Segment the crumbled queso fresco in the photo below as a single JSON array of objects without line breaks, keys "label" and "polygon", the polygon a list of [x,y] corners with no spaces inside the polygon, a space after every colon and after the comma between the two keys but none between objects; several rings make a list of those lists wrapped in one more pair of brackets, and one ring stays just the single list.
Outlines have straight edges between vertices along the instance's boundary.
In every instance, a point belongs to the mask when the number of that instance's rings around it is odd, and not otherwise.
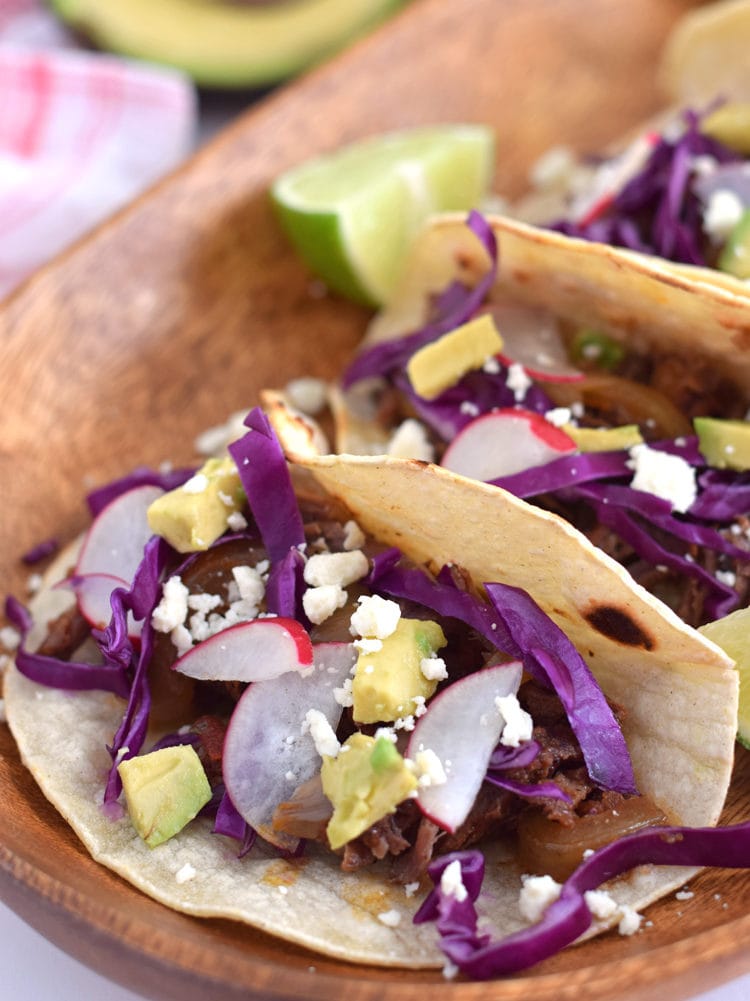
[{"label": "crumbled queso fresco", "polygon": [[670,502],[674,510],[684,514],[697,498],[696,471],[682,458],[650,447],[644,444],[637,444],[629,450],[630,458],[628,465],[636,471],[630,485],[633,489],[648,492]]},{"label": "crumbled queso fresco", "polygon": [[530,740],[533,732],[533,721],[529,713],[522,709],[515,694],[510,694],[506,696],[497,696],[494,701],[496,709],[505,722],[500,739],[501,744],[508,747],[517,748],[521,742]]}]

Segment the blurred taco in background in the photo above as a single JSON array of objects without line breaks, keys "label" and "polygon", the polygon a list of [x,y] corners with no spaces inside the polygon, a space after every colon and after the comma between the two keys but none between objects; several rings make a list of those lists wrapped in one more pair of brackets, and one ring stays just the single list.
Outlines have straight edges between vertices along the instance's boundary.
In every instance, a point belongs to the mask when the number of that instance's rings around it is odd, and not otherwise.
[{"label": "blurred taco in background", "polygon": [[[193,915],[233,918],[290,941],[348,961],[407,967],[441,967],[446,955],[469,974],[484,977],[529,965],[584,933],[617,925],[628,935],[638,928],[637,909],[684,882],[693,865],[711,861],[718,820],[731,777],[738,677],[732,661],[653,598],[566,522],[496,489],[430,465],[389,458],[320,456],[321,441],[310,425],[271,394],[266,403],[292,464],[292,476],[266,417],[253,410],[245,435],[199,469],[164,475],[141,471],[92,495],[93,522],[80,547],[60,558],[30,614],[12,600],[7,611],[24,636],[4,686],[8,720],[25,764],[95,858],[164,904]],[[484,934],[474,940],[477,913],[526,948],[501,946],[488,959]],[[455,904],[460,911],[462,961],[444,916]],[[641,855],[607,844],[633,830]],[[688,824],[690,832],[652,825]],[[486,892],[475,903],[484,868]]]}]

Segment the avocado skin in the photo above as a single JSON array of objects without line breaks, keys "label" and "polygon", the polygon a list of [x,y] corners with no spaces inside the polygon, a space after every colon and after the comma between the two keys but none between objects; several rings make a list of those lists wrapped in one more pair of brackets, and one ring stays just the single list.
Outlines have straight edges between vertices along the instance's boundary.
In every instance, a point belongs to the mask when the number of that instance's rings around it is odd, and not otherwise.
[{"label": "avocado skin", "polygon": [[51,7],[63,22],[97,48],[170,66],[186,73],[200,86],[211,89],[256,89],[275,84],[325,59],[347,43],[371,29],[404,4],[407,0],[282,0],[260,5],[200,0],[88,0],[48,0]]}]

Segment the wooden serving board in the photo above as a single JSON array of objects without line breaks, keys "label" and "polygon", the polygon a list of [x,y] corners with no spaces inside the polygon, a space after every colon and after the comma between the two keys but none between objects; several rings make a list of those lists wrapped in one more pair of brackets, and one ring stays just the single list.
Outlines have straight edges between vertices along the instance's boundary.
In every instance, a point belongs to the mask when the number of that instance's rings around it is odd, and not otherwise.
[{"label": "wooden serving board", "polygon": [[[36,275],[0,308],[0,564],[7,589],[23,595],[27,573],[17,560],[34,543],[53,534],[67,540],[85,525],[84,490],[141,464],[188,460],[195,433],[256,400],[259,389],[301,374],[333,376],[361,336],[368,314],[333,297],[315,297],[309,277],[286,245],[270,212],[266,191],[271,180],[290,164],[364,134],[438,120],[489,122],[498,129],[497,188],[518,194],[533,159],[556,142],[597,150],[660,108],[653,71],[668,28],[691,4],[674,0],[414,0],[398,18],[327,66],[263,101],[187,165]],[[0,895],[32,925],[81,960],[135,990],[159,999],[259,998],[411,1001],[431,990],[448,1001],[536,998],[540,1001],[683,997],[750,968],[745,952],[750,939],[750,873],[706,872],[694,881],[692,901],[666,900],[648,911],[653,925],[629,940],[613,934],[569,951],[524,975],[488,984],[445,983],[440,975],[360,968],[323,959],[229,922],[195,920],[166,910],[91,861],[21,766],[5,727],[0,734]],[[750,755],[739,757],[727,819],[750,816]]]}]

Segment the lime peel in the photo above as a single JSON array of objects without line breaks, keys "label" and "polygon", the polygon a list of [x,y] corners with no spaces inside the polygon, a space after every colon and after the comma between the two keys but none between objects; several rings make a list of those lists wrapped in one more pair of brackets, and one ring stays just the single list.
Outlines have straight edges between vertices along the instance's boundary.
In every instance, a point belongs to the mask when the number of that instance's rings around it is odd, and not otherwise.
[{"label": "lime peel", "polygon": [[283,174],[272,186],[271,197],[283,227],[305,263],[332,289],[365,305],[380,305],[391,298],[412,240],[431,213],[466,210],[477,206],[487,194],[494,163],[494,143],[492,131],[481,125],[451,125],[425,127],[375,136],[304,163]]}]

